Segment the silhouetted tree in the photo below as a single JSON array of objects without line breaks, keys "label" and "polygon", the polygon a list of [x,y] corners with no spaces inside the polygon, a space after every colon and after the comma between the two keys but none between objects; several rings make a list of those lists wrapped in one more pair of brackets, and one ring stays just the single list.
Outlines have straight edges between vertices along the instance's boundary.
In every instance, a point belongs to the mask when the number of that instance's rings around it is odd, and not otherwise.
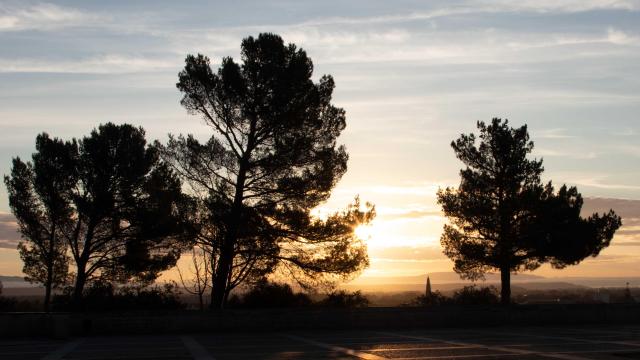
[{"label": "silhouetted tree", "polygon": [[519,128],[510,128],[507,120],[494,118],[489,125],[478,121],[479,137],[478,145],[474,134],[463,135],[451,144],[456,155],[467,167],[460,172],[461,182],[458,188],[446,188],[438,192],[438,201],[450,222],[444,229],[441,241],[446,255],[454,261],[456,271],[465,278],[474,279],[480,278],[488,271],[495,269],[501,272],[501,301],[507,305],[510,300],[510,273],[536,269],[543,263],[549,262],[555,269],[578,263],[588,256],[597,256],[602,249],[608,246],[615,232],[621,225],[621,219],[612,211],[603,215],[594,214],[587,218],[580,217],[583,200],[575,187],[568,188],[564,186],[556,193],[551,183],[543,186],[539,177],[543,171],[542,161],[527,159],[527,155],[533,150],[533,143],[529,139],[526,125]]},{"label": "silhouetted tree", "polygon": [[103,280],[126,281],[133,277],[141,281],[150,281],[156,278],[159,272],[174,265],[185,246],[183,235],[185,235],[184,216],[190,212],[190,200],[181,193],[181,181],[159,158],[157,149],[146,145],[144,130],[127,124],[119,125],[108,123],[101,126],[79,142],[79,150],[76,170],[79,181],[74,187],[72,197],[74,205],[73,224],[65,233],[76,267],[74,291],[73,298],[78,301],[88,280],[97,276]]},{"label": "silhouetted tree", "polygon": [[222,307],[232,287],[249,278],[259,278],[274,271],[278,267],[313,278],[324,275],[343,277],[363,269],[368,263],[365,245],[354,236],[353,231],[358,224],[369,221],[374,215],[372,206],[364,212],[354,206],[325,220],[312,218],[311,210],[328,198],[331,190],[346,170],[348,157],[344,147],[336,145],[336,139],[345,127],[345,111],[330,104],[334,83],[330,76],[322,76],[317,84],[311,80],[313,65],[305,52],[292,44],[286,45],[278,35],[261,33],[258,38],[248,37],[242,41],[241,65],[230,58],[224,58],[217,72],[212,71],[208,57],[188,55],[184,69],[179,75],[178,89],[184,94],[181,104],[191,113],[200,115],[215,133],[204,145],[191,137],[172,138],[165,148],[166,158],[199,195],[200,238],[211,246],[213,258],[212,308]]},{"label": "silhouetted tree", "polygon": [[32,156],[33,163],[24,163],[18,158],[14,159],[11,176],[5,177],[11,208],[18,221],[24,240],[19,246],[27,280],[43,283],[46,289],[45,307],[49,302],[51,288],[63,283],[67,275],[68,253],[73,258],[75,265],[74,299],[79,301],[87,281],[93,278],[122,281],[135,277],[147,281],[155,278],[158,272],[174,265],[183,247],[180,235],[186,232],[182,215],[189,213],[191,202],[181,191],[181,182],[160,159],[155,148],[146,146],[143,129],[127,125],[116,125],[109,123],[101,126],[79,142],[50,139],[47,134],[38,135],[36,142],[37,152]]},{"label": "silhouetted tree", "polygon": [[70,227],[72,210],[70,193],[77,180],[76,174],[73,170],[77,152],[77,145],[75,141],[65,142],[59,139],[52,139],[45,133],[36,137],[36,151],[32,156],[32,161],[24,163],[20,158],[14,158],[10,176],[5,176],[4,180],[7,187],[10,208],[15,216],[23,239],[18,246],[20,256],[23,261],[23,271],[26,275],[25,280],[43,285],[45,289],[44,310],[49,311],[52,289],[64,284],[67,280],[68,268],[68,257],[66,253],[66,244],[63,234],[64,229]]}]

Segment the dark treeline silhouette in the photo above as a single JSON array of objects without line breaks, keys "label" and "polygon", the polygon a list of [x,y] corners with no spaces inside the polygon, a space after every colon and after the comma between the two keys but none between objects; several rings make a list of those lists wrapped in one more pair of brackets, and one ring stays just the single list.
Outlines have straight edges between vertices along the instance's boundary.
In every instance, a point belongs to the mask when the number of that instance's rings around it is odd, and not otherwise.
[{"label": "dark treeline silhouette", "polygon": [[[290,286],[268,283],[274,273],[307,290],[332,289],[337,281],[348,279],[369,265],[366,244],[355,235],[354,229],[376,217],[373,204],[361,204],[358,197],[343,210],[320,218],[312,211],[328,199],[334,187],[347,170],[348,153],[337,141],[346,125],[345,111],[331,104],[335,82],[328,74],[313,82],[313,64],[306,52],[270,33],[242,40],[240,63],[227,56],[215,72],[207,56],[187,55],[184,69],[179,73],[177,87],[182,94],[181,105],[191,114],[199,116],[210,128],[210,138],[202,143],[191,135],[170,135],[167,143],[146,144],[144,129],[128,125],[103,124],[82,139],[61,140],[42,133],[36,139],[36,151],[28,162],[15,157],[10,175],[5,176],[10,208],[16,217],[23,239],[18,246],[27,280],[45,286],[44,308],[49,311],[53,289],[65,288],[58,302],[68,304],[70,309],[83,309],[100,296],[127,304],[136,296],[165,301],[150,285],[164,271],[174,266],[182,254],[191,253],[194,278],[180,277],[186,291],[198,297],[201,309],[210,290],[210,308],[220,309],[230,302],[233,306],[266,306],[275,302],[305,305],[304,296],[293,293]],[[582,198],[575,187],[562,186],[558,191],[541,181],[542,161],[526,158],[533,148],[526,127],[510,128],[507,121],[494,118],[490,124],[478,122],[479,136],[463,135],[451,145],[464,166],[459,187],[439,190],[438,201],[449,220],[441,239],[445,254],[454,261],[456,273],[473,280],[494,269],[502,274],[501,302],[510,302],[510,273],[535,269],[545,262],[557,268],[575,264],[607,247],[622,220],[613,212],[581,218]],[[332,292],[324,301],[325,306],[366,307],[367,299],[359,293]],[[462,299],[475,297],[492,302],[494,292],[468,288],[457,296]],[[253,289],[242,297],[229,297],[240,285]],[[426,303],[444,302],[440,294],[434,293],[421,300]],[[133,293],[120,285],[129,282],[141,284]]]},{"label": "dark treeline silhouette", "polygon": [[407,304],[407,306],[417,306],[426,307],[450,305],[460,305],[464,306],[475,305],[494,305],[500,303],[500,297],[496,288],[492,286],[484,287],[477,287],[474,285],[469,285],[456,290],[449,296],[443,295],[440,291],[428,292],[417,297]]},{"label": "dark treeline silhouette", "polygon": [[211,288],[211,308],[222,308],[232,289],[241,284],[256,284],[275,272],[284,273],[304,287],[330,286],[359,272],[368,265],[366,246],[353,232],[358,225],[368,223],[376,215],[373,206],[367,203],[362,211],[358,198],[344,210],[321,219],[312,215],[312,210],[328,198],[332,189],[347,169],[347,152],[336,140],[346,125],[345,111],[330,104],[334,83],[331,76],[323,76],[317,84],[311,80],[313,64],[304,51],[272,34],[261,34],[258,38],[248,37],[242,43],[242,64],[225,57],[216,73],[205,56],[188,56],[177,86],[184,95],[182,105],[191,113],[201,115],[212,130],[212,137],[203,145],[191,136],[171,136],[169,142],[147,145],[143,130],[129,125],[104,124],[83,139],[66,141],[41,134],[36,138],[36,151],[29,162],[14,158],[11,175],[5,177],[11,208],[18,222],[23,239],[19,246],[27,281],[43,284],[46,290],[44,305],[48,311],[53,289],[71,285],[71,301],[79,305],[88,283],[115,284],[133,281],[150,284],[160,272],[174,266],[182,253],[195,246],[203,250],[196,255],[206,257],[199,265],[198,283],[194,289],[201,298],[206,287]]},{"label": "dark treeline silhouette", "polygon": [[186,305],[180,297],[180,290],[175,284],[169,283],[151,286],[143,283],[136,285],[117,286],[110,282],[97,280],[90,282],[83,292],[82,302],[76,302],[71,288],[64,292],[53,297],[51,306],[54,311],[63,311],[110,312],[130,312],[135,311],[142,312],[176,310],[186,309]]},{"label": "dark treeline silhouette", "polygon": [[438,201],[451,224],[445,226],[441,241],[445,254],[455,262],[454,270],[464,278],[475,280],[482,277],[484,273],[495,269],[501,273],[501,302],[508,305],[511,297],[510,282],[510,273],[536,269],[547,261],[555,268],[561,268],[578,263],[589,256],[597,256],[603,248],[608,246],[615,232],[621,225],[621,218],[612,211],[603,215],[594,214],[585,219],[580,216],[583,200],[576,188],[564,185],[556,192],[550,181],[546,185],[541,182],[542,160],[531,160],[526,157],[533,149],[533,143],[529,138],[526,125],[519,128],[511,128],[506,120],[494,118],[489,125],[478,121],[479,137],[473,134],[463,135],[451,144],[457,156],[467,167],[460,171],[461,181],[458,188],[446,188],[438,192]]},{"label": "dark treeline silhouette", "polygon": [[360,308],[369,306],[369,299],[359,291],[351,292],[343,290],[332,291],[327,294],[310,296],[311,295],[301,292],[294,292],[291,286],[285,283],[271,282],[264,280],[254,284],[247,292],[231,295],[229,300],[227,306],[231,308],[257,309],[264,308],[295,307],[293,308],[308,307],[347,308]]}]

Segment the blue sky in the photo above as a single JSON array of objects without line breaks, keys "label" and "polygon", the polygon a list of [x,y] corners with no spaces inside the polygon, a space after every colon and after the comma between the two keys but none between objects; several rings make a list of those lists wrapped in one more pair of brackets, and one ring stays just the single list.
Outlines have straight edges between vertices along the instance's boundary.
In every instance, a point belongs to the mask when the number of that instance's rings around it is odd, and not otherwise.
[{"label": "blue sky", "polygon": [[[560,273],[542,268],[543,275],[596,273],[625,274],[640,265],[640,241],[640,160],[640,1],[593,0],[573,1],[483,1],[213,1],[60,1],[54,2],[0,1],[0,173],[7,174],[12,156],[29,157],[37,133],[44,131],[62,138],[80,137],[102,122],[128,122],[145,128],[150,139],[165,139],[167,133],[192,133],[203,139],[211,134],[198,118],[188,115],[179,105],[180,94],[174,87],[186,53],[205,53],[216,63],[224,56],[238,56],[241,39],[264,31],[275,32],[306,50],[315,63],[315,75],[332,74],[336,80],[335,103],[347,111],[348,127],[341,139],[350,152],[349,169],[325,209],[344,206],[356,194],[377,204],[379,216],[373,227],[360,232],[369,239],[373,261],[368,274],[409,274],[450,270],[450,263],[440,254],[438,240],[443,222],[435,202],[435,191],[441,186],[457,184],[460,165],[448,144],[462,132],[474,131],[476,121],[506,116],[515,125],[527,124],[536,146],[535,155],[544,158],[546,180],[577,185],[585,197],[613,199],[592,201],[594,211],[622,204],[617,199],[639,200],[624,203],[627,227],[602,257]],[[0,273],[19,273],[5,188],[0,189],[0,252]]]}]

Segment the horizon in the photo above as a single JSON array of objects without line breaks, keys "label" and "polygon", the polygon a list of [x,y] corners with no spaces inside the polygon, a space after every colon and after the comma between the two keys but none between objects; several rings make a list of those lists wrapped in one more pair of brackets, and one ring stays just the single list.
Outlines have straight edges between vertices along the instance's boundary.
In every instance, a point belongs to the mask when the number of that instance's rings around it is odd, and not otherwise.
[{"label": "horizon", "polygon": [[[237,58],[242,38],[269,30],[304,49],[315,64],[314,79],[330,73],[337,84],[333,102],[347,112],[347,127],[338,140],[349,152],[348,170],[333,191],[330,200],[317,210],[321,214],[345,207],[355,195],[376,205],[377,217],[370,226],[357,229],[368,245],[371,264],[360,278],[415,276],[452,270],[452,262],[443,255],[439,240],[445,220],[434,199],[438,188],[458,185],[461,165],[448,144],[462,133],[475,132],[476,121],[489,121],[494,117],[508,118],[511,126],[527,125],[535,146],[533,157],[544,159],[543,181],[577,186],[586,200],[582,215],[613,209],[623,217],[623,224],[610,245],[599,256],[559,271],[547,265],[527,274],[549,277],[637,277],[640,260],[640,150],[636,140],[640,132],[640,81],[636,75],[640,68],[640,1],[507,2],[491,0],[481,1],[377,4],[371,7],[358,6],[363,1],[332,7],[290,2],[254,3],[251,11],[242,11],[240,4],[168,4],[162,10],[147,3],[115,1],[106,6],[69,1],[51,3],[10,1],[0,6],[0,46],[13,52],[0,55],[0,172],[7,175],[12,157],[30,158],[36,135],[42,132],[65,139],[87,135],[90,130],[105,122],[128,123],[145,128],[148,142],[167,139],[167,133],[193,135],[202,140],[212,133],[197,116],[190,115],[179,105],[180,93],[174,86],[187,54],[201,53],[210,57],[215,69],[224,55]],[[8,205],[6,187],[0,188],[0,275],[20,275],[22,265],[15,248],[18,238]],[[141,9],[147,12],[143,22],[131,14]],[[165,280],[178,276],[173,269],[160,279]],[[297,16],[285,17],[283,9]]]}]

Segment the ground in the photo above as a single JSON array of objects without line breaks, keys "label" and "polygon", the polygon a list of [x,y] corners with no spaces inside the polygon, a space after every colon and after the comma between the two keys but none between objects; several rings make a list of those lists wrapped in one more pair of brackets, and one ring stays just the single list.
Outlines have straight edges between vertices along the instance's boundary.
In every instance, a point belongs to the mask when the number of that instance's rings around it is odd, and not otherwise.
[{"label": "ground", "polygon": [[442,359],[562,359],[570,360],[593,359],[640,359],[640,326],[575,326],[571,327],[504,327],[461,329],[392,330],[370,331],[316,331],[267,333],[199,334],[124,336],[74,338],[65,340],[33,339],[0,339],[0,359],[6,360],[13,359],[25,360],[34,359],[193,359],[201,360],[246,359]]}]

